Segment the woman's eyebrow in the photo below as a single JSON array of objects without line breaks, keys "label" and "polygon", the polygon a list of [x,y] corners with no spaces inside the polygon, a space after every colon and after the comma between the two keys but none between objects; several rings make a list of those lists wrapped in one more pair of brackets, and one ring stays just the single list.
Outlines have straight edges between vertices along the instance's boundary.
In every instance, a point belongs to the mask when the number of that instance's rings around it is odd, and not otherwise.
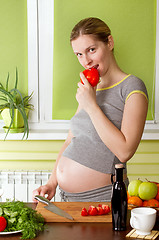
[{"label": "woman's eyebrow", "polygon": [[82,53],[74,51],[74,53],[75,55],[80,54]]},{"label": "woman's eyebrow", "polygon": [[86,51],[90,49],[90,48],[94,48],[96,46],[94,45],[90,45],[89,47],[85,49]]},{"label": "woman's eyebrow", "polygon": [[[90,48],[94,48],[95,46],[95,44],[89,46],[83,51],[88,51]],[[74,54],[80,54],[78,53],[83,54],[81,52],[75,51],[74,50]]]}]

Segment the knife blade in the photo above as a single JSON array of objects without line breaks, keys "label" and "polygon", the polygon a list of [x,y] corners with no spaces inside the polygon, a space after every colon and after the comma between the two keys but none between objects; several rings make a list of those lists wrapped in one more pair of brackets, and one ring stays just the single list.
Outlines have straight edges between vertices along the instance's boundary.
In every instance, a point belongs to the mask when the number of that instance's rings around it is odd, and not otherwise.
[{"label": "knife blade", "polygon": [[58,215],[66,218],[72,220],[74,220],[72,216],[60,208],[56,206],[51,202],[47,199],[46,198],[39,195],[36,195],[34,198],[40,202],[45,203],[43,204],[47,204],[48,205],[43,207],[50,211]]}]

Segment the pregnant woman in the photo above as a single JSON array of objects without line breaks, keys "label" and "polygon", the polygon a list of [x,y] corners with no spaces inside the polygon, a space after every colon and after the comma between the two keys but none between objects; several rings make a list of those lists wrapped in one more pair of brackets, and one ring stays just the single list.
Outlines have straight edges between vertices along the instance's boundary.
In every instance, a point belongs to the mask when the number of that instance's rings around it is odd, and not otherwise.
[{"label": "pregnant woman", "polygon": [[109,27],[101,20],[97,18],[87,18],[80,21],[72,30],[70,40],[73,51],[82,66],[86,69],[96,68],[99,71],[100,81],[96,87],[92,87],[85,77],[83,73],[79,73],[83,83],[79,82],[76,97],[78,104],[78,108],[70,123],[70,129],[66,140],[59,153],[52,173],[46,185],[40,187],[33,191],[33,201],[36,194],[44,196],[47,194],[47,197],[50,201],[55,194],[57,185],[60,187],[61,196],[63,201],[111,201],[111,174],[114,174],[115,164],[120,163],[124,163],[124,181],[128,186],[126,163],[135,153],[141,139],[146,119],[148,106],[148,97],[146,88],[142,80],[135,76],[124,72],[119,67],[114,56],[114,42]]}]

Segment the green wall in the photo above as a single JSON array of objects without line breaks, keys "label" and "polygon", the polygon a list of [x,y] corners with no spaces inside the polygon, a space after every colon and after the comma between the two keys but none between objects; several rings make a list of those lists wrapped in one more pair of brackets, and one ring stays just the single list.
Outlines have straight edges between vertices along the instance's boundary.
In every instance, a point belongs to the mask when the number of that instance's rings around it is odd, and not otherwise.
[{"label": "green wall", "polygon": [[158,181],[159,182],[159,142],[158,140],[144,140],[146,141],[141,141],[136,153],[130,161],[128,161],[128,175],[131,180],[134,179],[141,178],[143,181],[146,177],[147,178],[150,180]]},{"label": "green wall", "polygon": [[28,46],[27,37],[27,0],[13,0],[9,1],[9,0],[3,1],[5,0],[0,0],[0,82],[5,85],[8,73],[10,73],[10,83],[8,87],[13,88],[15,81],[15,75],[16,67],[18,68],[19,78],[18,88],[24,93],[27,94],[28,84],[28,49],[27,44]]},{"label": "green wall", "polygon": [[148,115],[147,119],[151,120],[152,118],[151,110],[153,109],[153,101],[151,104],[154,75],[155,57],[155,42],[156,34],[155,30],[156,24],[156,0],[90,0],[63,0],[54,0],[55,4],[54,11],[55,9],[54,24],[54,64],[53,87],[53,119],[70,119],[73,115],[77,106],[75,96],[79,79],[79,72],[83,70],[73,52],[69,40],[71,31],[75,24],[82,19],[91,16],[100,18],[106,22],[112,31],[112,34],[114,38],[115,46],[114,53],[119,65],[125,72],[133,74],[141,78],[145,83],[147,87],[150,101]]}]

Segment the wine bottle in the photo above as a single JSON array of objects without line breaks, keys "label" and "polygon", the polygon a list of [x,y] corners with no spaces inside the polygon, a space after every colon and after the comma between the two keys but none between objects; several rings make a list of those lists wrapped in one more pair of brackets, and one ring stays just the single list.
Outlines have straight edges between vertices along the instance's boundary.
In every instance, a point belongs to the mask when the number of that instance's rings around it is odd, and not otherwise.
[{"label": "wine bottle", "polygon": [[127,211],[127,193],[125,184],[123,181],[123,171],[124,167],[123,164],[116,164],[115,167],[115,183],[113,180],[113,174],[112,177],[112,181],[113,185],[112,190],[111,204],[112,212],[112,216],[113,230],[121,231],[126,229]]}]

